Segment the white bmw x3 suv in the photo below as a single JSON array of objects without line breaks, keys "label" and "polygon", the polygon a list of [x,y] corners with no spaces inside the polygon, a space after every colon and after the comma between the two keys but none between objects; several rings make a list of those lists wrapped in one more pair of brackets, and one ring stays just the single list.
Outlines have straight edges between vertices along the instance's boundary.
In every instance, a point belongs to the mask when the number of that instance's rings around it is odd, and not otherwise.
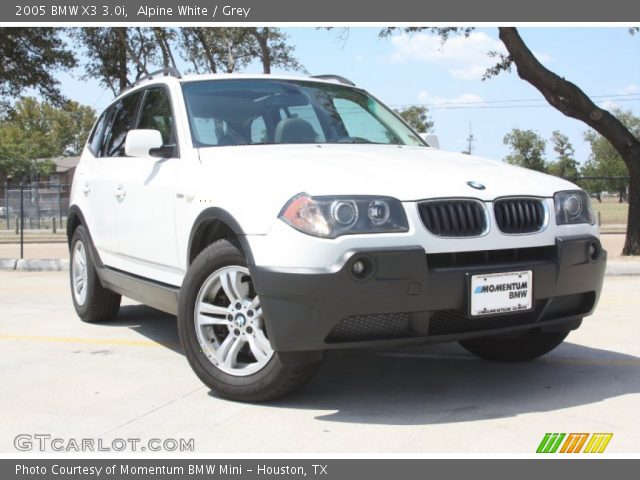
[{"label": "white bmw x3 suv", "polygon": [[215,392],[228,398],[253,402],[274,399],[297,389],[313,375],[327,350],[456,341],[478,357],[498,361],[525,361],[550,352],[595,309],[601,289],[606,261],[588,195],[569,181],[489,160],[433,148],[378,99],[338,75],[303,78],[256,75],[207,75],[182,77],[172,69],[150,75],[114,100],[96,122],[75,174],[68,225],[71,260],[70,277],[73,303],[81,319],[92,323],[116,318],[123,295],[177,316],[181,345],[196,375]]}]

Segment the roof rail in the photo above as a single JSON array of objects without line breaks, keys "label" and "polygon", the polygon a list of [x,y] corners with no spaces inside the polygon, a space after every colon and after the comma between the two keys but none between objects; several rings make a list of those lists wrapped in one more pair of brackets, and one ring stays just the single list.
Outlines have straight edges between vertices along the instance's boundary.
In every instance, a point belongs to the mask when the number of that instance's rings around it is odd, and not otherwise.
[{"label": "roof rail", "polygon": [[142,81],[151,79],[161,75],[162,76],[171,76],[179,79],[183,77],[181,75],[176,67],[167,67],[162,69],[154,71],[143,76],[137,79],[131,86],[135,86],[141,83]]},{"label": "roof rail", "polygon": [[311,78],[326,80],[334,80],[339,82],[340,83],[352,86],[356,86],[356,84],[343,76],[331,74],[324,74],[320,75],[312,75]]}]

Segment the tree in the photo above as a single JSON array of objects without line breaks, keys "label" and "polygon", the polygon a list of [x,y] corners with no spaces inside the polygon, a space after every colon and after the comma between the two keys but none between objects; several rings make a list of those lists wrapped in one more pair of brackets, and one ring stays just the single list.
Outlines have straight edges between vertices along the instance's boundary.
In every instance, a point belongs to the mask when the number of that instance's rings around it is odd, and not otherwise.
[{"label": "tree", "polygon": [[427,133],[433,130],[434,124],[433,120],[429,116],[427,107],[423,106],[411,106],[407,108],[396,110],[396,113],[400,115],[417,133]]},{"label": "tree", "polygon": [[180,47],[182,57],[193,65],[196,73],[206,72],[215,73],[222,71],[228,73],[232,73],[245,67],[249,64],[255,55],[256,45],[254,37],[250,35],[246,28],[185,27],[180,29]]},{"label": "tree", "polygon": [[53,137],[56,139],[56,156],[60,155],[65,156],[80,156],[93,126],[96,120],[96,113],[94,109],[88,106],[79,104],[78,102],[70,101],[59,109],[51,109],[51,105],[46,107],[52,111],[50,122]]},{"label": "tree", "polygon": [[[629,210],[625,243],[623,255],[640,255],[640,139],[636,136],[618,119],[610,112],[596,105],[577,85],[548,69],[539,61],[514,27],[498,27],[499,36],[508,53],[488,52],[496,61],[495,65],[489,68],[484,76],[485,80],[506,71],[510,71],[515,64],[518,76],[538,90],[545,98],[549,104],[565,115],[583,122],[609,141],[625,163],[630,177],[629,198]],[[449,27],[445,28],[429,27],[408,27],[403,30],[410,33],[428,28],[438,33],[443,41],[456,34],[469,35],[473,28]],[[395,28],[381,30],[380,36],[386,36],[392,33]],[[638,33],[635,28],[629,32]]]},{"label": "tree", "polygon": [[[591,152],[590,157],[583,170],[583,175],[587,176],[608,177],[626,177],[628,173],[625,163],[611,143],[601,135],[591,129],[590,131],[586,132],[584,137],[591,147]],[[622,202],[626,200],[628,195],[629,181],[618,179],[609,180],[603,179],[590,181],[588,189],[596,188],[598,193],[604,191],[617,191],[619,195],[619,201]],[[640,138],[640,117],[636,117],[629,111],[622,111],[617,109],[612,112],[637,138]]]},{"label": "tree", "polygon": [[75,102],[70,102],[62,108],[58,108],[48,103],[41,103],[32,97],[19,100],[8,116],[0,121],[0,174],[19,182],[34,180],[40,175],[50,175],[56,166],[52,162],[44,159],[70,154],[78,154],[95,119],[95,113],[89,107],[81,106]]},{"label": "tree", "polygon": [[551,140],[553,144],[553,148],[556,153],[556,160],[548,165],[548,173],[564,178],[575,178],[579,176],[578,168],[578,164],[574,157],[575,151],[568,137],[557,130],[552,132]]},{"label": "tree", "polygon": [[263,67],[263,73],[270,74],[273,67],[277,67],[288,70],[300,71],[305,72],[304,68],[294,56],[294,47],[288,43],[289,37],[278,28],[266,27],[250,27],[246,29],[256,42],[253,52],[255,57],[259,59]]},{"label": "tree", "polygon": [[546,143],[544,139],[534,131],[515,128],[512,131],[506,134],[503,139],[503,143],[511,148],[511,153],[504,159],[507,163],[542,172],[547,172],[547,163],[545,159],[545,153]]},{"label": "tree", "polygon": [[137,27],[130,28],[122,27],[85,27],[72,29],[72,36],[84,49],[84,54],[87,59],[84,66],[85,72],[85,78],[95,78],[104,86],[108,88],[116,95],[128,88],[140,77],[149,73],[149,66],[159,63],[159,55],[163,55],[161,62],[167,64],[172,56],[170,48],[171,34],[158,27],[151,28]]},{"label": "tree", "polygon": [[61,37],[59,28],[3,28],[0,31],[0,110],[6,110],[11,104],[10,99],[17,98],[26,90],[33,88],[44,98],[59,104],[64,100],[59,89],[59,81],[52,76],[56,70],[73,68],[76,63],[75,57]]},{"label": "tree", "polygon": [[162,60],[162,68],[168,68],[175,65],[175,61],[172,49],[172,44],[176,38],[176,33],[174,29],[159,27],[153,27],[152,29],[153,35],[158,44],[158,49],[160,52]]}]

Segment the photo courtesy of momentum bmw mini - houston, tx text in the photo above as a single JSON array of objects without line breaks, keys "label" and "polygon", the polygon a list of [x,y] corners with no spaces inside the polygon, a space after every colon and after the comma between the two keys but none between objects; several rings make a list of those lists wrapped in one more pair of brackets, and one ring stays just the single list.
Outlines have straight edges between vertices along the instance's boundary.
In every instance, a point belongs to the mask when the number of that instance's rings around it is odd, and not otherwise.
[{"label": "photo courtesy of momentum bmw mini - houston, tx text", "polygon": [[[173,67],[147,75],[116,98],[100,117],[90,135],[75,174],[67,229],[71,251],[70,278],[74,305],[80,318],[91,323],[116,318],[122,294],[177,316],[181,343],[194,372],[216,393],[235,400],[264,401],[282,397],[311,379],[328,349],[457,341],[478,357],[508,362],[534,359],[556,348],[595,308],[603,282],[606,254],[598,239],[598,229],[588,194],[567,180],[490,160],[439,150],[437,137],[419,134],[371,94],[339,75],[288,77],[276,75],[182,75]],[[262,181],[271,171],[288,172],[287,181],[269,184]]]}]

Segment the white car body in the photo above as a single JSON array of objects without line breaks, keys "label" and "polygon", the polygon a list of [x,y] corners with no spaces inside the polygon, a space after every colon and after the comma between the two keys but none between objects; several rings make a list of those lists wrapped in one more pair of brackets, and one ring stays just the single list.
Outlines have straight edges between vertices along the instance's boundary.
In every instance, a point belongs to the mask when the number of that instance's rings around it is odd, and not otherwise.
[{"label": "white car body", "polygon": [[[102,211],[101,217],[88,216],[87,221],[98,252],[106,265],[172,285],[180,285],[187,269],[189,233],[196,218],[207,207],[216,206],[228,211],[239,223],[246,235],[257,264],[272,267],[311,269],[335,268],[345,253],[356,247],[418,245],[434,253],[553,245],[557,236],[585,234],[599,236],[596,225],[556,225],[552,214],[545,230],[534,235],[506,235],[491,227],[486,235],[477,238],[447,239],[435,237],[423,228],[417,212],[416,201],[449,197],[476,198],[489,204],[496,198],[515,195],[547,198],[548,212],[553,213],[553,194],[559,191],[580,189],[566,180],[483,158],[421,147],[359,144],[337,145],[255,145],[203,148],[193,148],[179,80],[169,77],[159,77],[152,84],[166,84],[172,93],[181,158],[165,160],[152,157],[131,159],[127,157],[105,159],[95,158],[86,147],[77,168],[70,201],[82,210]],[[315,195],[384,195],[402,200],[409,222],[410,232],[348,236],[330,240],[308,236],[289,227],[277,218],[282,206],[300,191]],[[221,78],[265,78],[260,75],[197,76],[198,80]],[[466,185],[469,180],[486,185],[486,190],[475,190]],[[94,204],[88,205],[87,187],[97,198]],[[225,181],[218,181],[217,172],[229,172]],[[149,83],[142,83],[137,89],[145,88]],[[116,196],[124,191],[124,200]]]},{"label": "white car body", "polygon": [[[311,375],[327,349],[456,341],[480,357],[504,361],[526,361],[551,351],[594,310],[600,295],[606,260],[587,194],[566,180],[487,159],[432,148],[385,106],[341,77],[305,78],[256,75],[207,75],[176,78],[168,74],[142,81],[113,102],[96,124],[77,167],[71,193],[68,232],[71,255],[70,275],[74,307],[84,321],[105,321],[117,316],[121,294],[178,316],[180,339],[192,367],[206,385],[230,398],[255,401],[276,398],[302,385]],[[377,122],[370,139],[354,132],[369,120],[346,118],[357,106]],[[312,108],[322,139],[309,119],[289,111],[301,107]],[[338,101],[356,105],[340,113]],[[514,332],[513,346],[499,339]],[[252,126],[259,117],[264,122],[264,130]],[[215,134],[215,144],[201,137]]]}]

